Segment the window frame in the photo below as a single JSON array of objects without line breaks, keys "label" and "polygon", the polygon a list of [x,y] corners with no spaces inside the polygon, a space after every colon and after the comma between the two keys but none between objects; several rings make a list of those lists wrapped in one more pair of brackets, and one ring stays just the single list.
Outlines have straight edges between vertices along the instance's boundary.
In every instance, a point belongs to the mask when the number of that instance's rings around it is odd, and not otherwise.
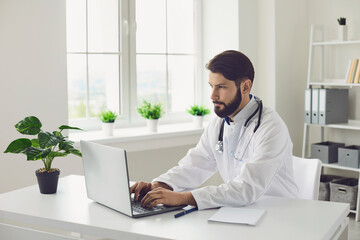
[{"label": "window frame", "polygon": [[[121,108],[119,115],[115,123],[115,128],[120,128],[133,127],[145,125],[144,119],[137,113],[135,105],[137,101],[136,57],[136,17],[135,13],[136,1],[132,0],[118,0],[118,5],[119,45],[119,78],[119,102],[120,109],[114,110],[118,112]],[[194,104],[202,104],[204,88],[205,84],[203,82],[202,73],[204,67],[202,61],[202,0],[194,0],[194,84]],[[78,119],[69,119],[69,124],[75,126],[88,130],[96,130],[101,128],[98,117],[89,117],[88,108],[89,110],[89,89],[87,89],[87,114],[86,118]],[[165,113],[167,114],[161,118],[160,123],[176,123],[190,121],[191,117],[185,110],[182,112]],[[88,52],[88,19],[86,19],[86,51],[80,54],[86,54],[87,61],[86,66],[86,79],[88,88],[89,80],[88,55],[93,53]],[[88,18],[88,1],[86,0],[86,18]],[[96,52],[96,54],[109,54],[102,52]],[[67,54],[75,53],[77,52],[67,52]]]}]

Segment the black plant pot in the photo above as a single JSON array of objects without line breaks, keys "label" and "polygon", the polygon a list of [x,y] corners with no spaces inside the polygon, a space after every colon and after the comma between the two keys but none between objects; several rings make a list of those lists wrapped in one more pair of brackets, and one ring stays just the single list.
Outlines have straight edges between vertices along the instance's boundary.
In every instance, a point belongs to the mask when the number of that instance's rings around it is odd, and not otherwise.
[{"label": "black plant pot", "polygon": [[56,171],[49,171],[51,172],[45,171],[41,171],[37,170],[36,173],[37,178],[40,191],[43,194],[51,194],[56,193],[57,190],[58,180],[60,174],[60,170],[58,169],[54,170]]}]

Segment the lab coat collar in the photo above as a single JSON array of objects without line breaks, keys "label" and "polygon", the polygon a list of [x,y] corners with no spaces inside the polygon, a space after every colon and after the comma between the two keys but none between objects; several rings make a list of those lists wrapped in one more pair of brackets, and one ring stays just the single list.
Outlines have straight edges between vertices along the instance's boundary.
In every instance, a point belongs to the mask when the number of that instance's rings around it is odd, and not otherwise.
[{"label": "lab coat collar", "polygon": [[241,123],[242,124],[254,111],[257,105],[256,101],[255,100],[252,95],[251,93],[250,96],[250,100],[247,105],[236,114],[233,119],[234,121],[235,122],[230,122],[230,118],[228,117],[225,118],[226,123],[229,125],[235,125],[239,123]]}]

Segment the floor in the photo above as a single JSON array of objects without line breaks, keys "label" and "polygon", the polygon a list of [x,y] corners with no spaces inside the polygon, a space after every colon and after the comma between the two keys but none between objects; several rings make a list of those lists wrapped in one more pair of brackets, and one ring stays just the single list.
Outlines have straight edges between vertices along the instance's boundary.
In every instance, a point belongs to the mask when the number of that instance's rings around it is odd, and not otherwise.
[{"label": "floor", "polygon": [[355,214],[350,214],[349,217],[349,230],[348,239],[351,240],[359,240],[360,238],[360,222],[357,222],[353,219],[355,218]]}]

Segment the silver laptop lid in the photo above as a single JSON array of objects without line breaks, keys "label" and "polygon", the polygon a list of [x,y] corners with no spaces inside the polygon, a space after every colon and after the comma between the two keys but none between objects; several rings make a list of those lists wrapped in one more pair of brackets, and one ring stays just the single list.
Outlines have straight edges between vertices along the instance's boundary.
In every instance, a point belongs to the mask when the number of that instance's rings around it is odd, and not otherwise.
[{"label": "silver laptop lid", "polygon": [[89,142],[81,140],[80,142],[82,154],[87,194],[88,198],[100,203],[127,215],[132,216],[132,209],[130,200],[129,183],[126,155],[126,151],[122,149]]}]

